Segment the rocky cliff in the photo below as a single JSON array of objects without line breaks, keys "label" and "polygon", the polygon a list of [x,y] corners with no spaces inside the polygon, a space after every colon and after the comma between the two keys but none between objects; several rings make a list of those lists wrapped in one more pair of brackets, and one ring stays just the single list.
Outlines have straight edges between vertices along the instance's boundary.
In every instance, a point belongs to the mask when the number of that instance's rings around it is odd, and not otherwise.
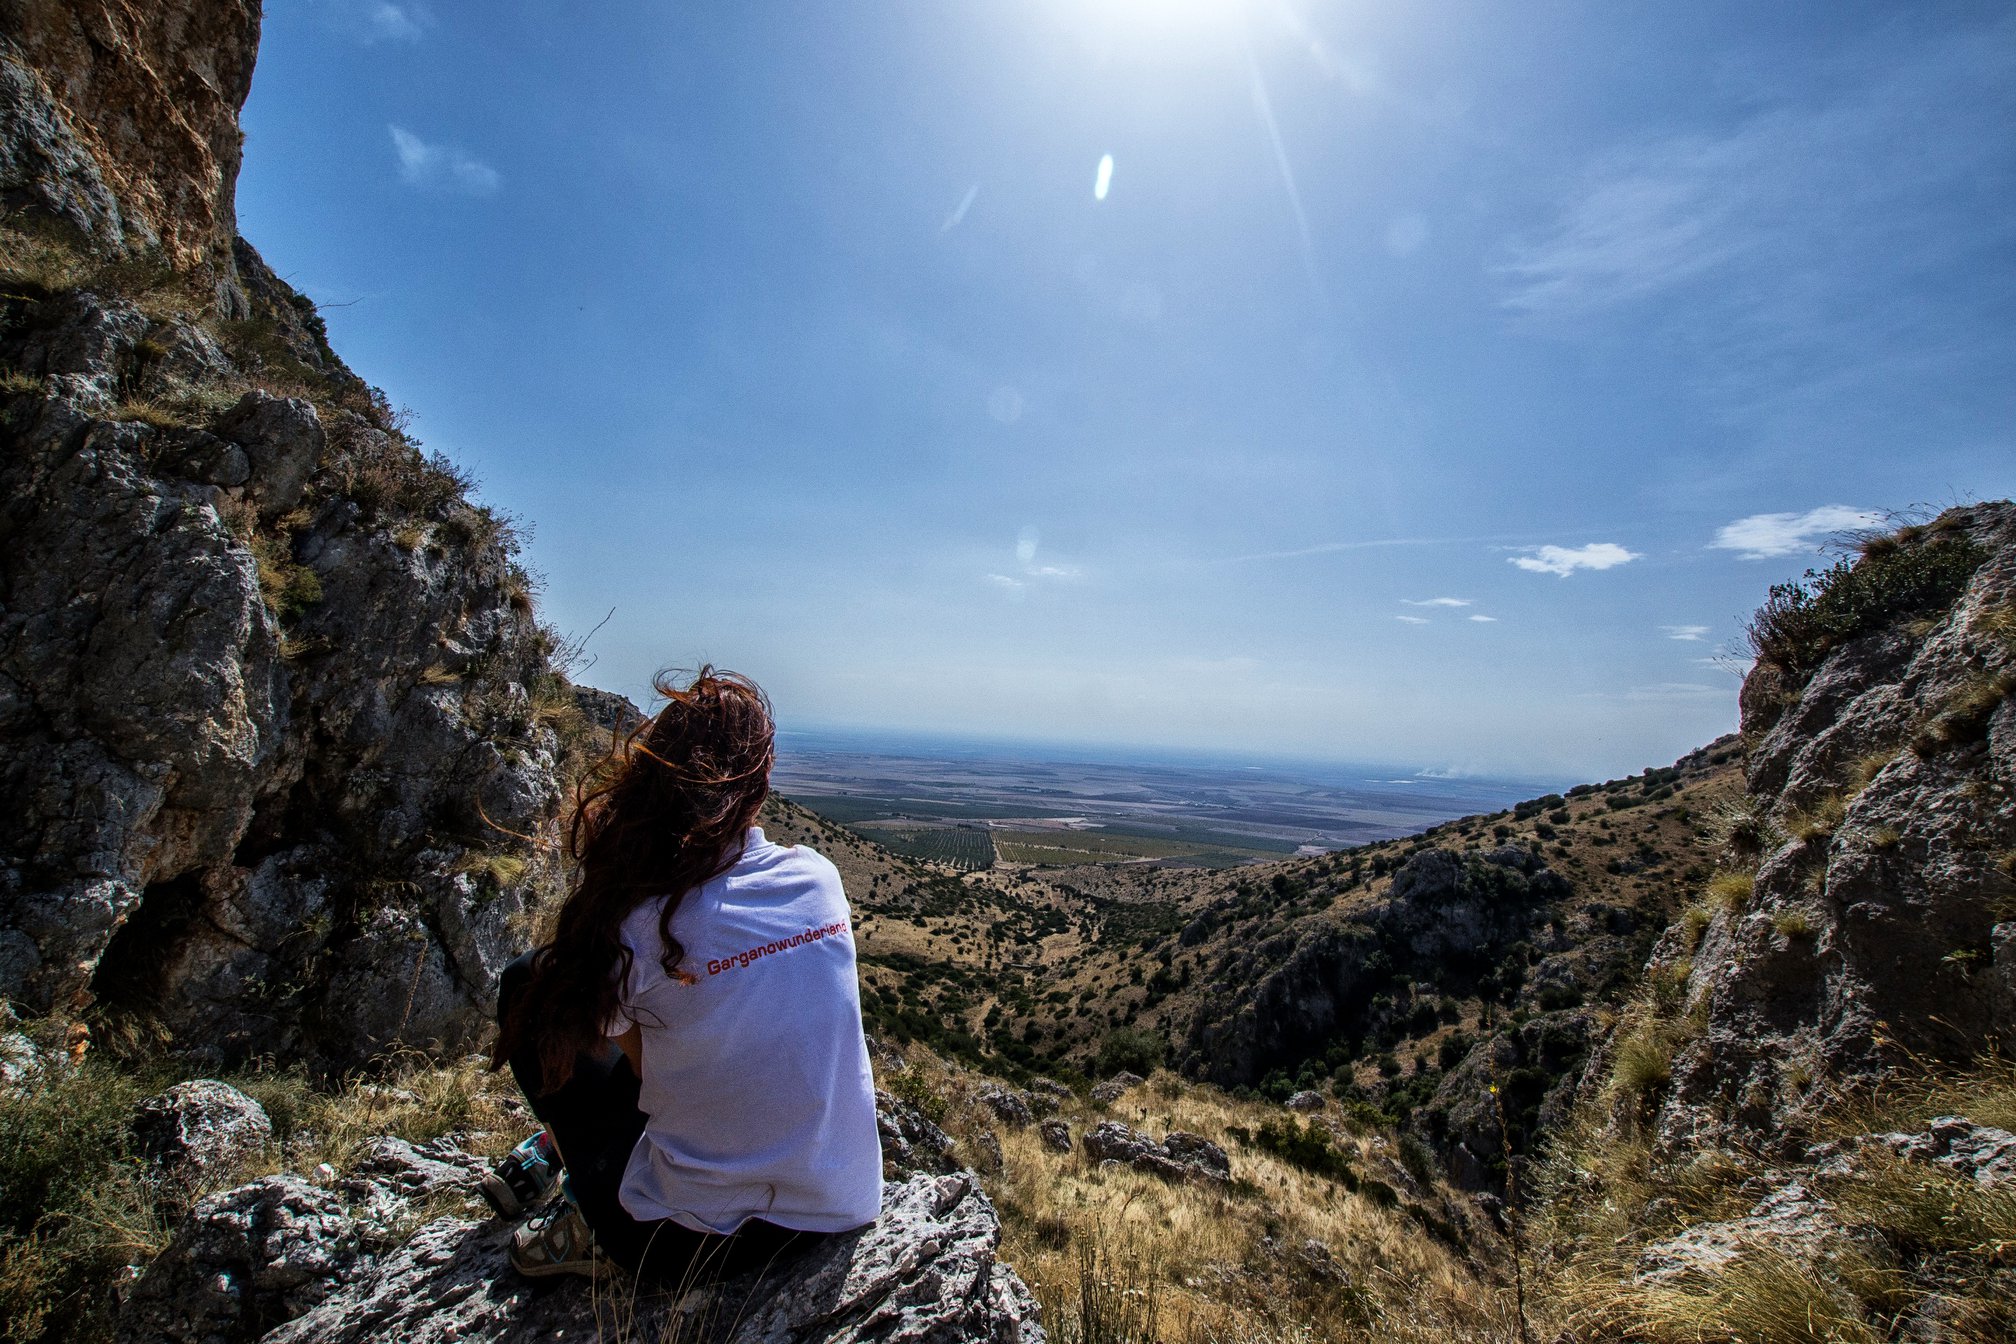
[{"label": "rocky cliff", "polygon": [[1660,943],[1650,973],[1669,984],[1664,1017],[1641,1025],[1639,1040],[1672,1050],[1671,1077],[1649,1088],[1663,1147],[1677,1153],[1708,1143],[1792,1143],[1804,1132],[1800,1120],[1842,1093],[1899,1068],[1964,1066],[1992,1048],[2009,1049],[2016,1008],[2016,708],[2016,506],[2001,502],[1948,511],[1929,524],[1871,540],[1852,566],[1845,562],[1811,584],[1781,587],[1757,618],[1759,659],[1742,692],[1748,795],[1720,817],[1721,869],[1696,917],[1674,926]]},{"label": "rocky cliff", "polygon": [[90,1012],[97,1026],[230,1061],[260,1055],[351,1065],[396,1042],[467,1049],[483,1030],[496,970],[518,950],[540,858],[528,841],[554,811],[563,731],[579,724],[503,520],[472,504],[452,465],[423,456],[383,398],[351,375],[328,347],[311,304],[278,281],[232,229],[238,109],[250,85],[258,6],[30,3],[11,4],[0,54],[0,184],[6,257],[0,326],[0,738],[0,994],[37,1011]]},{"label": "rocky cliff", "polygon": [[250,89],[261,16],[257,0],[178,5],[119,0],[6,0],[0,7],[0,208],[57,219],[101,251],[124,255],[157,250],[169,265],[201,282],[232,316],[244,316],[244,301],[236,283],[234,189],[243,145],[237,115]]}]

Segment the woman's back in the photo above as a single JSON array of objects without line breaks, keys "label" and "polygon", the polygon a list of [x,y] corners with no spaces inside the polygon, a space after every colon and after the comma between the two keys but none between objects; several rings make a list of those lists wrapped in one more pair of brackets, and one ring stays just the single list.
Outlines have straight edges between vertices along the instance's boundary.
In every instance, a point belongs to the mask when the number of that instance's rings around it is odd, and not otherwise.
[{"label": "woman's back", "polygon": [[641,1108],[650,1117],[621,1184],[621,1203],[638,1219],[668,1218],[693,1229],[728,1233],[751,1215],[801,1231],[836,1232],[871,1222],[880,1210],[881,1166],[871,1073],[862,1032],[850,917],[838,872],[810,848],[776,846],[752,827],[742,858],[728,871],[686,894],[673,913],[672,935],[684,948],[677,979],[661,967],[660,901],[646,901],[625,920],[622,935],[634,958],[614,1033],[635,1022],[642,1037]]}]

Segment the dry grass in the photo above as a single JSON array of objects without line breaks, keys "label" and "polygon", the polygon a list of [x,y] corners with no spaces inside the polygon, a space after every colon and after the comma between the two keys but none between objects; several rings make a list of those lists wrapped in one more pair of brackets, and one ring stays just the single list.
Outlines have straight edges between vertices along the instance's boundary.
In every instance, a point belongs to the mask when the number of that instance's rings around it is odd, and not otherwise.
[{"label": "dry grass", "polygon": [[115,421],[141,423],[157,429],[175,429],[189,427],[194,423],[180,408],[158,399],[146,398],[128,398],[118,403],[109,413],[109,418]]},{"label": "dry grass", "polygon": [[1982,672],[1969,678],[1942,700],[1937,710],[1924,721],[1913,736],[1912,750],[1923,757],[1978,739],[1985,734],[1989,720],[2016,688],[2016,672],[2003,671],[1995,673]]},{"label": "dry grass", "polygon": [[468,875],[499,889],[511,886],[520,881],[529,869],[525,858],[509,854],[485,851],[471,850],[457,863],[455,871]]},{"label": "dry grass", "polygon": [[1851,800],[1865,790],[1886,767],[1901,753],[1901,748],[1893,748],[1864,754],[1851,764],[1847,773],[1846,797]]},{"label": "dry grass", "polygon": [[1847,800],[1840,794],[1831,792],[1807,808],[1796,810],[1787,817],[1785,830],[1793,838],[1805,844],[1824,843],[1837,831],[1845,820],[1847,811]]},{"label": "dry grass", "polygon": [[[1279,1106],[1247,1101],[1159,1073],[1109,1110],[1076,1102],[1063,1111],[1076,1134],[1109,1117],[1159,1136],[1173,1128],[1198,1133],[1227,1147],[1236,1177],[1231,1185],[1173,1184],[1125,1168],[1102,1171],[1078,1149],[1066,1155],[1047,1148],[1034,1128],[1000,1134],[1003,1168],[982,1178],[1004,1219],[1003,1254],[1037,1294],[1051,1336],[1075,1344],[1118,1344],[1122,1341],[1336,1340],[1500,1340],[1514,1337],[1501,1245],[1486,1232],[1483,1244],[1462,1249],[1425,1230],[1445,1192],[1393,1199],[1393,1189],[1408,1184],[1389,1139],[1351,1134],[1333,1117],[1324,1123],[1361,1177],[1358,1192],[1235,1139],[1231,1132],[1281,1118]],[[967,1100],[980,1077],[936,1063],[919,1052],[900,1078],[907,1089],[951,1098],[945,1122],[965,1160],[980,1162],[978,1136],[992,1119]],[[1335,1258],[1334,1276],[1311,1270],[1322,1254],[1303,1249],[1314,1240]]]},{"label": "dry grass", "polygon": [[1755,884],[1754,875],[1746,872],[1724,870],[1711,877],[1705,889],[1706,897],[1722,910],[1733,915],[1746,907],[1754,892]]},{"label": "dry grass", "polygon": [[1794,940],[1809,938],[1815,934],[1815,927],[1809,912],[1795,907],[1781,910],[1774,914],[1771,921],[1774,931],[1783,937]]}]

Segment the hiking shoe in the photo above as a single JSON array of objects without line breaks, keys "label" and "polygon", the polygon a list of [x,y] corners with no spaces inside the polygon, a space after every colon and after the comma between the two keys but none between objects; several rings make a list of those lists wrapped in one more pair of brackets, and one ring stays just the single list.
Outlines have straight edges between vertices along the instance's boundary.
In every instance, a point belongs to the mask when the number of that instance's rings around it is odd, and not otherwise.
[{"label": "hiking shoe", "polygon": [[512,1266],[522,1275],[533,1277],[571,1275],[595,1279],[610,1263],[597,1246],[585,1220],[574,1206],[562,1198],[536,1213],[512,1233],[508,1254]]},{"label": "hiking shoe", "polygon": [[542,1130],[521,1143],[483,1175],[479,1183],[479,1191],[499,1217],[509,1221],[522,1216],[538,1205],[559,1178],[560,1170],[557,1151],[547,1131]]}]

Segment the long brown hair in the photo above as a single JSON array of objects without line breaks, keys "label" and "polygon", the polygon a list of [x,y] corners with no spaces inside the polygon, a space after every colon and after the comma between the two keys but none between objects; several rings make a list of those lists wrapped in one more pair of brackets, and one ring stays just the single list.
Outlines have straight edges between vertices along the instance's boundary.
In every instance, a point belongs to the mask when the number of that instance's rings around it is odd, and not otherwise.
[{"label": "long brown hair", "polygon": [[536,1046],[546,1092],[565,1084],[580,1053],[602,1047],[634,959],[620,937],[623,921],[647,899],[666,897],[659,918],[663,970],[676,979],[686,978],[679,965],[685,950],[670,932],[673,916],[687,892],[730,869],[742,854],[745,834],[767,797],[775,734],[769,703],[760,688],[746,677],[702,666],[684,686],[666,672],[654,679],[654,688],[668,703],[614,746],[606,763],[579,786],[567,838],[575,869],[573,886],[557,914],[552,940],[535,954],[530,981],[505,1016],[492,1064],[500,1065],[528,1041]]}]

